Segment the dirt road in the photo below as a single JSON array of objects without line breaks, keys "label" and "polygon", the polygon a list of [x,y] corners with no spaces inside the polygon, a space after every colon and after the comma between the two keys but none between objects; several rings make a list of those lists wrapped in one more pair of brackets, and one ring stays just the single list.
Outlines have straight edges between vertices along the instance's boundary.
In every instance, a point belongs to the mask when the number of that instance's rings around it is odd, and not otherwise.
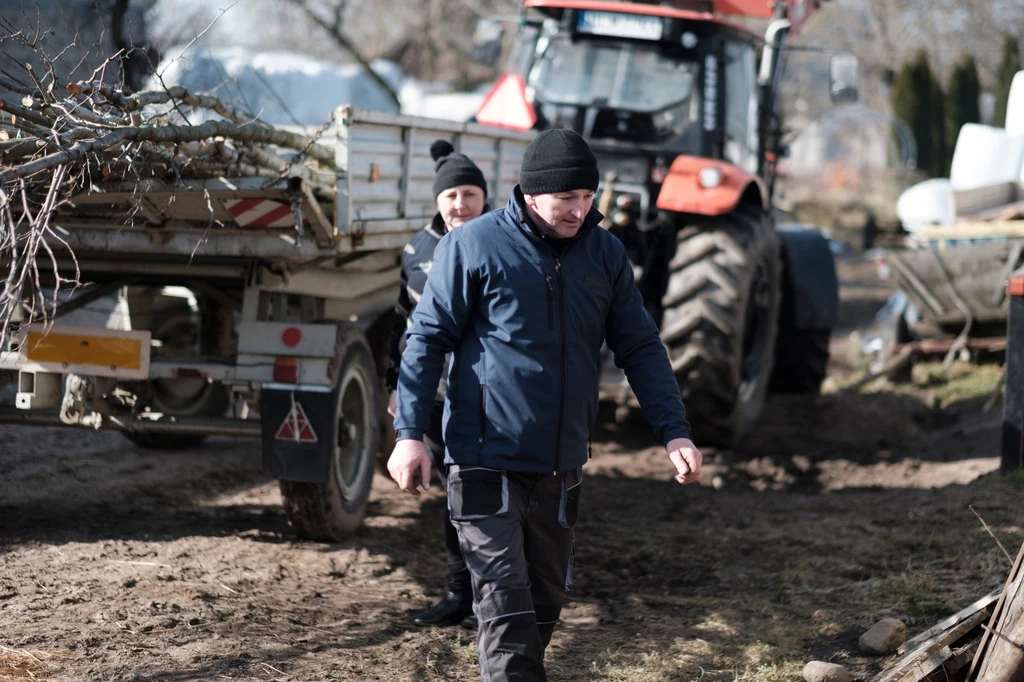
[{"label": "dirt road", "polygon": [[[833,660],[864,676],[878,670],[885,661],[858,655],[856,638],[880,616],[900,616],[914,633],[981,596],[1005,578],[1007,559],[967,506],[973,505],[1012,554],[1024,539],[1019,501],[1021,478],[988,476],[998,465],[998,409],[983,415],[976,399],[937,409],[916,394],[883,391],[865,394],[837,391],[815,399],[773,399],[760,429],[734,452],[710,453],[702,485],[682,488],[670,482],[670,467],[641,419],[620,428],[604,414],[586,481],[578,535],[576,585],[547,658],[553,680],[795,680],[807,659]],[[398,494],[390,482],[378,476],[366,524],[351,541],[334,545],[298,541],[288,530],[276,484],[260,476],[256,443],[216,439],[200,450],[166,453],[139,450],[116,434],[0,427],[0,679],[107,680],[474,680],[474,635],[462,629],[416,629],[410,617],[440,594],[442,562],[440,519],[445,502],[436,489],[419,500]],[[844,331],[835,339],[837,373],[854,364],[847,333],[885,298],[860,264],[844,265]]]}]

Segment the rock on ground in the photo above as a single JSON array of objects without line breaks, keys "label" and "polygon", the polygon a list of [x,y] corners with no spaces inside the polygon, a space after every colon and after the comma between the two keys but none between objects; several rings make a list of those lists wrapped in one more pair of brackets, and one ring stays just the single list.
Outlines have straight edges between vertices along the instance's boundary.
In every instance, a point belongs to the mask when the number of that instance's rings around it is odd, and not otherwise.
[{"label": "rock on ground", "polygon": [[907,631],[906,625],[900,620],[893,618],[885,618],[878,622],[860,637],[859,644],[862,650],[868,653],[887,655],[895,652],[906,639]]},{"label": "rock on ground", "polygon": [[852,678],[849,672],[842,666],[835,664],[819,661],[811,661],[806,664],[802,672],[803,679],[807,682],[851,682]]}]

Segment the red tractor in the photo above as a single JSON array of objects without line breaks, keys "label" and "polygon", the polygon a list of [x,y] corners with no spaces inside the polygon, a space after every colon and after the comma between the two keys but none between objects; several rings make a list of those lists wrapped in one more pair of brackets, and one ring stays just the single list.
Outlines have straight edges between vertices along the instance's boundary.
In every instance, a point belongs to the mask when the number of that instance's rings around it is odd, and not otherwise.
[{"label": "red tractor", "polygon": [[[596,0],[526,0],[519,21],[517,46],[508,72],[498,80],[476,114],[477,122],[518,129],[573,128],[590,142],[604,175],[597,202],[609,228],[627,245],[648,310],[659,325],[701,444],[730,445],[753,426],[770,391],[818,393],[826,373],[830,334],[837,321],[838,286],[830,244],[819,232],[797,226],[777,226],[771,208],[777,160],[782,153],[776,101],[788,40],[819,4],[820,0],[678,0],[661,4]],[[836,55],[829,68],[832,102],[856,100],[856,60]],[[481,23],[473,46],[478,61],[496,61],[502,33],[495,23]],[[730,19],[729,14],[771,20],[764,36]]]}]

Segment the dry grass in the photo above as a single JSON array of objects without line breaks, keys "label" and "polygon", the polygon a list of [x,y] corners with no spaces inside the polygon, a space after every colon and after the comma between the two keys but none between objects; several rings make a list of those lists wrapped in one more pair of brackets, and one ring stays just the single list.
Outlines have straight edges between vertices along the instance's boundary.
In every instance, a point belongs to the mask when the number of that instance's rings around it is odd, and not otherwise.
[{"label": "dry grass", "polygon": [[46,656],[40,652],[31,652],[24,650],[18,650],[0,646],[0,681],[11,680],[43,680],[47,671],[47,666],[42,660]]}]

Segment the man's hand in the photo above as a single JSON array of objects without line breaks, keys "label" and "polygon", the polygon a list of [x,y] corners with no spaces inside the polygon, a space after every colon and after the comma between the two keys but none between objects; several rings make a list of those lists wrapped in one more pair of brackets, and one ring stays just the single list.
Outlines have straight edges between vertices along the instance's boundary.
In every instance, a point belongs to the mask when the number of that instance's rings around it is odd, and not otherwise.
[{"label": "man's hand", "polygon": [[390,393],[387,411],[393,418],[396,414],[397,408],[397,390]]},{"label": "man's hand", "polygon": [[408,439],[398,441],[388,461],[388,471],[400,488],[416,496],[420,494],[418,489],[421,485],[425,489],[429,489],[431,470],[431,459],[422,441]]},{"label": "man's hand", "polygon": [[669,458],[677,470],[676,479],[681,485],[698,481],[702,464],[702,454],[689,439],[674,439],[667,444],[666,449]]}]

